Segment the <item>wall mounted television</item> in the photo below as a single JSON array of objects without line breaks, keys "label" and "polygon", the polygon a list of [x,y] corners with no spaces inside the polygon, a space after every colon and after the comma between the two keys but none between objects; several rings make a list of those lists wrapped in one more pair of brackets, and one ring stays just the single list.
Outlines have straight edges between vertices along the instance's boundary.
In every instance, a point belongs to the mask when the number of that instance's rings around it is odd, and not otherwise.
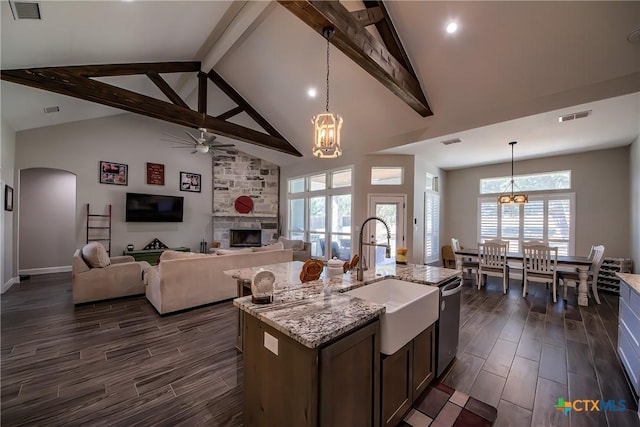
[{"label": "wall mounted television", "polygon": [[126,192],[126,222],[183,222],[183,210],[184,198],[176,196],[158,195],[135,193]]}]

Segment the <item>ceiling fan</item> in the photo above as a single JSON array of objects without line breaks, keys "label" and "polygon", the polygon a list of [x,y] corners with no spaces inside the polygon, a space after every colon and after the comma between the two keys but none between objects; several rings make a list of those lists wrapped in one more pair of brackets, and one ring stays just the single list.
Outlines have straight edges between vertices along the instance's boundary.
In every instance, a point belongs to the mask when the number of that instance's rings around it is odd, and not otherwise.
[{"label": "ceiling fan", "polygon": [[209,134],[205,128],[198,128],[201,136],[197,137],[185,130],[185,134],[189,136],[190,140],[185,138],[164,132],[164,134],[172,138],[171,140],[162,138],[162,140],[182,144],[181,146],[176,146],[172,148],[193,148],[191,154],[200,153],[205,154],[213,151],[213,150],[221,148],[234,147],[234,144],[215,144],[214,142],[217,137],[213,134]]}]

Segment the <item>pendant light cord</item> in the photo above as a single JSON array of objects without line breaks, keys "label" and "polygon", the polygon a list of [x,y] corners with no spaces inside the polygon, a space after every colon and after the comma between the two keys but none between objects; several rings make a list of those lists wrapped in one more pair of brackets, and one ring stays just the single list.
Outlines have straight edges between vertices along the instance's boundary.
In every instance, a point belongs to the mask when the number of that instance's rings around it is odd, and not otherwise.
[{"label": "pendant light cord", "polygon": [[330,111],[329,110],[329,48],[330,48],[329,44],[329,40],[330,36],[328,34],[326,38],[327,40],[327,51],[326,55],[327,59],[327,67],[326,88],[326,112]]}]

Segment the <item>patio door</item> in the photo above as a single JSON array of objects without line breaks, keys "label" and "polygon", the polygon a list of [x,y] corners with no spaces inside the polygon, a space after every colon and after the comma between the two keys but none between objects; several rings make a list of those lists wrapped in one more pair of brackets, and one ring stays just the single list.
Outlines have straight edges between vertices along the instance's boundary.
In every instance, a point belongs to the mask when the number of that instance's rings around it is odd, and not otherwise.
[{"label": "patio door", "polygon": [[[396,248],[401,247],[405,247],[405,230],[406,218],[405,213],[406,199],[406,195],[369,195],[369,216],[375,216],[384,220],[390,228],[391,236],[391,259],[385,258],[385,248],[369,246],[363,252],[367,254],[367,263],[369,267],[387,263],[395,263]],[[378,221],[372,221],[367,224],[367,228],[363,237],[363,241],[368,243],[375,242],[384,244],[387,240],[387,231],[383,224]]]}]

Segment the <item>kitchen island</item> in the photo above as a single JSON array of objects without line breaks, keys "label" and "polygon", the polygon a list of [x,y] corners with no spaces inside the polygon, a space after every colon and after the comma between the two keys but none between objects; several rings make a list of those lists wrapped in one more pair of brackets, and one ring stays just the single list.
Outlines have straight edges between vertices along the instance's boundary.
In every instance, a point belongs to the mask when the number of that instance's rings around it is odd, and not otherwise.
[{"label": "kitchen island", "polygon": [[[363,281],[357,281],[355,272],[302,284],[293,271],[301,266],[293,262],[224,272],[238,279],[247,280],[261,269],[273,271],[276,278],[273,302],[269,304],[253,304],[250,296],[235,299],[234,303],[241,311],[244,340],[244,424],[253,426],[380,425],[394,425],[403,414],[398,411],[409,407],[419,391],[424,389],[433,376],[435,343],[433,325],[424,325],[425,329],[416,339],[418,343],[410,342],[401,349],[405,362],[417,361],[408,368],[404,393],[397,409],[393,409],[391,418],[380,409],[386,399],[381,391],[382,369],[387,356],[380,356],[380,317],[385,311],[385,306],[343,294],[347,291],[387,278],[394,278],[426,285],[439,283],[459,274],[457,270],[423,266],[389,264],[366,270]],[[397,366],[402,365],[402,358],[391,359],[394,355],[389,357]],[[397,405],[387,397],[387,407]],[[429,354],[414,355],[416,349]],[[413,390],[413,383],[419,384],[420,390]]]}]

